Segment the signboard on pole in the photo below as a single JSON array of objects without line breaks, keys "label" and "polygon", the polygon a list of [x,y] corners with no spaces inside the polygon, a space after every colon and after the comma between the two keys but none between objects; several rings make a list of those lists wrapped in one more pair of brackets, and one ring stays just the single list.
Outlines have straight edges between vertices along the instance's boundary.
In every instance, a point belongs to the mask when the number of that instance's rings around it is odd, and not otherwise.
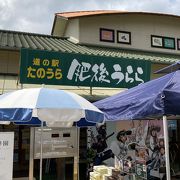
[{"label": "signboard on pole", "polygon": [[[73,157],[77,155],[78,153],[78,147],[77,143],[78,130],[76,127],[64,128],[43,128],[43,132],[41,133],[41,128],[37,127],[35,129],[35,133],[34,152],[34,159],[40,159],[41,155],[41,142],[43,146],[43,152],[42,157],[45,158],[52,158],[69,157]],[[41,139],[41,135],[42,137],[42,142]]]},{"label": "signboard on pole", "polygon": [[3,180],[12,180],[13,170],[13,157],[14,141],[14,132],[0,132],[0,179]]}]

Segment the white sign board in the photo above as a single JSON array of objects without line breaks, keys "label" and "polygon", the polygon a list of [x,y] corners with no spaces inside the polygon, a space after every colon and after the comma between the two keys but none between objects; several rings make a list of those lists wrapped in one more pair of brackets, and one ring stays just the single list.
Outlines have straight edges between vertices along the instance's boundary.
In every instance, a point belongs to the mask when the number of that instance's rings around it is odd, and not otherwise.
[{"label": "white sign board", "polygon": [[12,180],[13,168],[13,157],[14,141],[14,132],[0,132],[0,180]]},{"label": "white sign board", "polygon": [[[43,136],[41,133],[41,129],[37,127],[35,129],[35,134],[34,153],[34,157],[35,159],[39,159],[40,157],[40,146],[42,142],[43,148],[43,158],[51,158],[68,157],[72,157],[76,155],[77,153],[78,148],[77,147],[77,130],[79,130],[75,127],[65,128],[43,128]],[[41,134],[43,138],[41,143]]]}]

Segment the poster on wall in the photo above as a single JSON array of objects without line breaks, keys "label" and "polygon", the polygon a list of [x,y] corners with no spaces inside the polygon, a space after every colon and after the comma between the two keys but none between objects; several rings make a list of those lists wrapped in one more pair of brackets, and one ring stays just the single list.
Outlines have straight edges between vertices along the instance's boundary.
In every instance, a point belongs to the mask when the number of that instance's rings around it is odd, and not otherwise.
[{"label": "poster on wall", "polygon": [[14,132],[0,132],[0,179],[3,180],[12,180],[13,168],[13,158],[14,142]]},{"label": "poster on wall", "polygon": [[180,39],[177,39],[177,49],[180,50]]},{"label": "poster on wall", "polygon": [[[93,137],[92,142],[90,147],[95,151],[93,159],[95,165],[104,163],[110,166],[114,166],[115,159],[114,157],[120,161],[119,164],[123,164],[123,171],[127,174],[135,174],[137,177],[150,179],[153,178],[163,178],[165,175],[165,150],[164,143],[163,124],[163,120],[132,120],[134,121],[128,120],[130,121],[125,121],[113,122],[115,127],[115,131],[107,134],[109,127],[104,124],[99,127],[95,127],[96,131],[93,131]],[[109,142],[107,141],[110,136],[112,140]]]},{"label": "poster on wall", "polygon": [[175,49],[175,39],[173,38],[165,37],[163,38],[164,42],[164,48],[171,49]]},{"label": "poster on wall", "polygon": [[100,41],[109,42],[114,42],[114,30],[110,29],[102,28],[100,28]]},{"label": "poster on wall", "polygon": [[163,41],[162,37],[156,36],[151,36],[151,46],[154,47],[163,47]]},{"label": "poster on wall", "polygon": [[117,31],[117,43],[130,44],[131,44],[131,33],[130,32],[122,31]]},{"label": "poster on wall", "polygon": [[[162,36],[151,35],[151,46],[154,47],[160,48],[171,49],[176,49],[175,40],[175,38]],[[178,47],[178,42],[177,45]]]}]

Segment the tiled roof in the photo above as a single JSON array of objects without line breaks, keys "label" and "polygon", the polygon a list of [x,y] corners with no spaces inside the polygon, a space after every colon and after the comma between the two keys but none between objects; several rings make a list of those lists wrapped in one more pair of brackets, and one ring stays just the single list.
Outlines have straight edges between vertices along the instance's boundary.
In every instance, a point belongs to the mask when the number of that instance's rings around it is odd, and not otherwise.
[{"label": "tiled roof", "polygon": [[47,35],[30,33],[20,32],[14,31],[0,30],[0,49],[4,49],[19,50],[22,48],[26,48],[44,50],[55,51],[69,53],[76,53],[88,55],[104,56],[109,57],[124,58],[128,59],[149,60],[153,62],[164,63],[171,63],[179,61],[180,57],[180,54],[179,56],[171,55],[166,55],[158,53],[142,52],[137,51],[125,50],[117,48],[111,48],[99,47],[84,45],[76,44],[68,40],[68,38],[63,38]]},{"label": "tiled roof", "polygon": [[121,14],[144,14],[151,15],[164,16],[168,16],[173,17],[180,18],[180,16],[175,15],[171,14],[156,13],[148,12],[132,12],[132,11],[130,12],[126,11],[110,10],[97,10],[93,11],[82,11],[66,12],[62,12],[54,14],[57,16],[60,16],[64,18],[73,18],[82,17],[89,16],[104,15]]}]

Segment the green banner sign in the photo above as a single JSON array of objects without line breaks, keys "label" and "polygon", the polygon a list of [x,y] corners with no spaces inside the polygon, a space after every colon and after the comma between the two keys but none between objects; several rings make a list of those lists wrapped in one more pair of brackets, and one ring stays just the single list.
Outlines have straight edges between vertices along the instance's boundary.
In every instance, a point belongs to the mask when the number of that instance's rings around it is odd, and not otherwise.
[{"label": "green banner sign", "polygon": [[22,49],[21,52],[20,78],[20,83],[25,84],[36,84],[59,85],[84,86],[93,87],[112,87],[129,88],[150,80],[150,71],[151,63],[146,61],[141,60],[117,58],[96,56],[85,55],[79,54],[65,53],[45,51],[36,50]]}]

